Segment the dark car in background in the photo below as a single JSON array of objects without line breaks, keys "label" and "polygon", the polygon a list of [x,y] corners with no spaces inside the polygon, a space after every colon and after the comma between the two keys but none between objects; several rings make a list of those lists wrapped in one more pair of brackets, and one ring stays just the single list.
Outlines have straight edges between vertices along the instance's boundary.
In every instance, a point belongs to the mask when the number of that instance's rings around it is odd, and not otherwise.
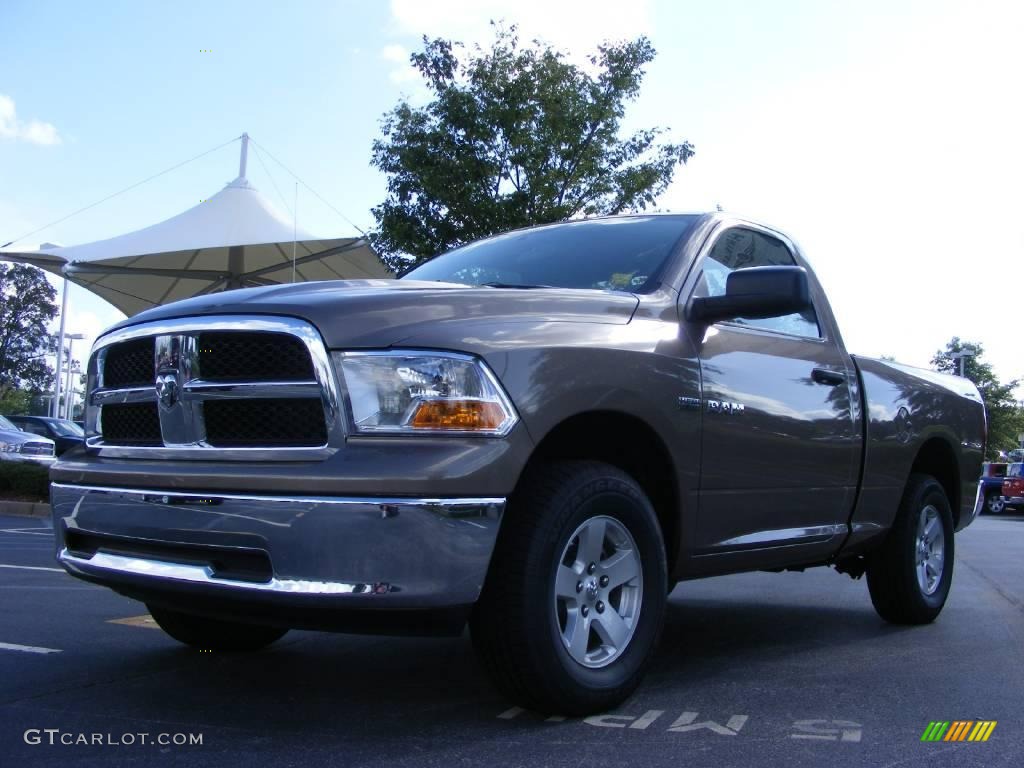
[{"label": "dark car in background", "polygon": [[52,440],[55,445],[55,451],[58,456],[70,449],[82,446],[84,442],[84,432],[82,428],[70,420],[56,418],[37,416],[11,415],[6,418],[21,430]]},{"label": "dark car in background", "polygon": [[984,511],[989,514],[999,514],[1003,512],[1006,506],[1003,495],[1003,481],[1007,474],[1008,464],[1003,462],[987,462],[983,464],[982,473],[979,481],[980,491],[984,499]]}]

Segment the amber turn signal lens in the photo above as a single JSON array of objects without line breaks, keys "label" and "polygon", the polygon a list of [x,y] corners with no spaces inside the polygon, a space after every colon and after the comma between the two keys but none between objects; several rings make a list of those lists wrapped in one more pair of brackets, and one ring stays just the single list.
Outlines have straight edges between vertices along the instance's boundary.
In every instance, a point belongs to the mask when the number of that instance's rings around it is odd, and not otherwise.
[{"label": "amber turn signal lens", "polygon": [[494,402],[478,400],[432,400],[421,402],[409,423],[412,428],[468,430],[497,430],[505,420],[505,415],[500,405]]}]

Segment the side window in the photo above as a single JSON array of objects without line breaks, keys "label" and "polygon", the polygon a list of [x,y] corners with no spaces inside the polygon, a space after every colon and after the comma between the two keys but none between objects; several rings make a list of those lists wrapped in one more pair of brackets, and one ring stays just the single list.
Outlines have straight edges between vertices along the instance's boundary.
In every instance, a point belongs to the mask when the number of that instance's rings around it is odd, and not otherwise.
[{"label": "side window", "polygon": [[[695,291],[696,296],[719,296],[725,293],[727,276],[734,270],[750,267],[796,265],[787,245],[777,239],[749,229],[733,228],[720,235],[712,249],[705,257],[702,267],[702,273]],[[734,323],[795,335],[816,338],[821,336],[814,308],[802,312],[778,317],[758,319],[737,318]]]}]

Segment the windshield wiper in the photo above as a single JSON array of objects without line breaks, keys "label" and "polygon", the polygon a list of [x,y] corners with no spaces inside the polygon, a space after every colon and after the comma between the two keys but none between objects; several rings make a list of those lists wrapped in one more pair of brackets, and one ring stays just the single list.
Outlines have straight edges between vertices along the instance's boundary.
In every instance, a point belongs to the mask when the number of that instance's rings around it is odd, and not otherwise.
[{"label": "windshield wiper", "polygon": [[522,284],[499,282],[488,282],[479,285],[486,287],[509,289],[525,289],[548,288],[556,288],[554,286],[543,284]]}]

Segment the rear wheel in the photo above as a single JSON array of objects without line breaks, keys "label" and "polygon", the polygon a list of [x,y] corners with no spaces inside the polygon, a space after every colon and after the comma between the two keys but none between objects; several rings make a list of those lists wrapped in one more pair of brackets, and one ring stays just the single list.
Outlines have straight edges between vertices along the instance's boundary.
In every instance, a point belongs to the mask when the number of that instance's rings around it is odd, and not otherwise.
[{"label": "rear wheel", "polygon": [[483,665],[500,690],[519,705],[549,714],[584,715],[604,711],[622,702],[639,684],[660,633],[667,591],[666,558],[658,518],[639,485],[619,469],[599,462],[565,461],[532,470],[522,481],[509,506],[481,598],[471,619],[472,638]]},{"label": "rear wheel", "polygon": [[269,645],[282,637],[289,630],[279,628],[237,623],[183,613],[147,603],[147,608],[156,622],[169,636],[182,643],[203,650],[232,651],[254,651]]},{"label": "rear wheel", "polygon": [[1006,508],[1004,499],[1000,493],[996,492],[990,492],[985,499],[985,509],[987,513],[997,515],[1002,513]]},{"label": "rear wheel", "polygon": [[942,486],[931,476],[914,473],[909,481],[892,527],[881,549],[872,557],[867,570],[869,592],[876,611],[887,621],[900,624],[922,624],[932,622],[941,611],[948,595],[952,579],[954,548],[953,520],[949,503]]}]

